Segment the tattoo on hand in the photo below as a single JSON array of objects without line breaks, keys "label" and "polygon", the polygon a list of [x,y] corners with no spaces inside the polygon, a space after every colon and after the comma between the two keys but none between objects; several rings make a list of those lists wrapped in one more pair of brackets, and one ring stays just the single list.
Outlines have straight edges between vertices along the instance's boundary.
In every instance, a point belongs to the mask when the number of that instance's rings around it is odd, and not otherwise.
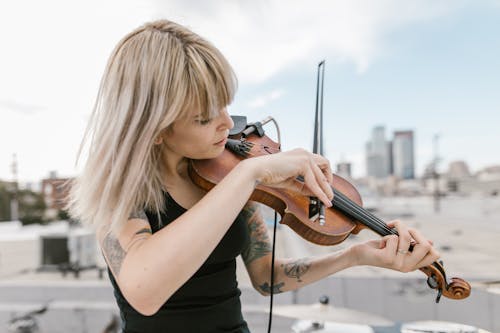
[{"label": "tattoo on hand", "polygon": [[[284,282],[279,282],[281,283],[274,284],[273,287],[273,294],[281,293],[284,292],[280,289],[284,286]],[[271,292],[270,284],[266,282],[258,287],[264,292],[268,294],[272,293]]]},{"label": "tattoo on hand", "polygon": [[254,205],[247,205],[241,213],[240,217],[246,220],[250,236],[250,241],[242,252],[242,256],[246,265],[253,261],[262,257],[271,252],[271,244],[267,232],[267,228],[261,214],[260,213],[257,205],[253,204]]},{"label": "tattoo on hand", "polygon": [[280,266],[284,267],[284,271],[285,275],[292,278],[296,278],[298,282],[302,282],[301,278],[309,269],[311,265],[310,260],[307,258],[302,258],[289,263],[283,264]]},{"label": "tattoo on hand", "polygon": [[113,237],[110,231],[106,236],[103,241],[103,249],[106,254],[110,267],[113,271],[117,278],[118,277],[121,267],[124,258],[126,253],[121,246],[117,238]]}]

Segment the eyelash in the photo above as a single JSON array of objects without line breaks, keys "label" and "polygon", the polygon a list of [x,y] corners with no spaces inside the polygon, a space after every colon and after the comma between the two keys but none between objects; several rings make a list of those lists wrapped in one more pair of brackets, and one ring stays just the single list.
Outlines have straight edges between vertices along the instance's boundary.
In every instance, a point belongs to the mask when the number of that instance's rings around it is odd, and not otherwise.
[{"label": "eyelash", "polygon": [[204,119],[202,120],[197,120],[197,122],[201,125],[207,125],[213,120],[211,119]]}]

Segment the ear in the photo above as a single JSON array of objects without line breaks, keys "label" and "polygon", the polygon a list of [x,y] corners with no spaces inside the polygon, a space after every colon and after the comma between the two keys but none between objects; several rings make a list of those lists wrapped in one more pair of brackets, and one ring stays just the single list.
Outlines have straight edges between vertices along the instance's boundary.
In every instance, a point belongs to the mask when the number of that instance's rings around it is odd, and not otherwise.
[{"label": "ear", "polygon": [[159,137],[158,135],[154,141],[154,144],[157,145],[159,145],[163,143],[163,138],[160,134]]}]

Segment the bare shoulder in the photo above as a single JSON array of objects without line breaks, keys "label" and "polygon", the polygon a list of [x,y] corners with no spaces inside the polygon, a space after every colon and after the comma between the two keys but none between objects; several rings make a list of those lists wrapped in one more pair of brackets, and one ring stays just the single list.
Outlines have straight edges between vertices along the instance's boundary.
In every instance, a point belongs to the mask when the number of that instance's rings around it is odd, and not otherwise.
[{"label": "bare shoulder", "polygon": [[116,234],[110,230],[109,226],[104,226],[97,230],[96,235],[105,259],[114,277],[118,281],[122,265],[128,253],[134,250],[139,245],[153,235],[146,214],[142,211],[132,213],[122,229],[118,234]]}]

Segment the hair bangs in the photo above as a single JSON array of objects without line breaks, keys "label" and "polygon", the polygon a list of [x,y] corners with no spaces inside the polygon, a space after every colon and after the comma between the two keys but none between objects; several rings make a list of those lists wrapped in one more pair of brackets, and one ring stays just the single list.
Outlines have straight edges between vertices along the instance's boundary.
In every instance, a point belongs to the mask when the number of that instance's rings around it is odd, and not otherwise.
[{"label": "hair bangs", "polygon": [[211,46],[210,49],[201,51],[199,49],[189,56],[186,70],[187,80],[187,91],[185,104],[188,109],[186,113],[182,113],[209,119],[218,116],[222,109],[229,105],[233,100],[237,85],[235,74],[227,61],[218,50]]}]

